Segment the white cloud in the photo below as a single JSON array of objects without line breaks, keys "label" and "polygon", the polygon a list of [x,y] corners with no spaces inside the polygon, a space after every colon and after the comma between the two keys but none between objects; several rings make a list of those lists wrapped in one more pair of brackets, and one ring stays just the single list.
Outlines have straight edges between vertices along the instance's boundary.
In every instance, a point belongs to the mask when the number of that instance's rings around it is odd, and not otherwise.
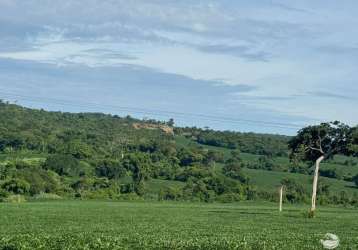
[{"label": "white cloud", "polygon": [[[254,108],[269,109],[278,113],[309,116],[313,119],[326,120],[340,119],[352,123],[357,123],[358,111],[352,108],[356,104],[354,98],[334,100],[324,97],[311,95],[307,93],[333,93],[344,96],[358,90],[355,83],[358,79],[357,64],[358,35],[356,31],[358,20],[354,10],[358,5],[354,0],[340,4],[323,1],[293,1],[288,4],[286,1],[178,1],[123,1],[101,1],[97,0],[83,1],[65,0],[60,2],[47,0],[32,0],[26,1],[14,0],[12,1],[0,1],[0,23],[17,29],[30,22],[32,26],[25,38],[13,32],[0,32],[1,41],[11,41],[4,44],[0,57],[62,65],[81,64],[95,68],[102,67],[114,67],[128,64],[151,68],[161,72],[183,75],[193,79],[211,80],[216,79],[225,79],[221,82],[231,86],[245,84],[253,87],[252,91],[231,96],[229,101],[230,105],[244,104]],[[9,46],[14,41],[19,42],[19,46]]]}]

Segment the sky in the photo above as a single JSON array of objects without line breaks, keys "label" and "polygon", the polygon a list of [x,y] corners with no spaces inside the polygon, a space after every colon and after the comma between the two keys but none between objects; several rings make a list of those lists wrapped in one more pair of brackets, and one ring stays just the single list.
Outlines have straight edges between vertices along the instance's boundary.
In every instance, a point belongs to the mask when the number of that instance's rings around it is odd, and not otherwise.
[{"label": "sky", "polygon": [[358,124],[358,29],[358,2],[354,0],[331,1],[323,0],[215,0],[60,0],[0,0],[0,99],[6,100],[30,107],[73,112],[100,112],[163,120],[173,118],[179,126],[209,127],[213,129],[285,134],[294,134],[300,127],[321,122],[337,120],[353,125]]}]

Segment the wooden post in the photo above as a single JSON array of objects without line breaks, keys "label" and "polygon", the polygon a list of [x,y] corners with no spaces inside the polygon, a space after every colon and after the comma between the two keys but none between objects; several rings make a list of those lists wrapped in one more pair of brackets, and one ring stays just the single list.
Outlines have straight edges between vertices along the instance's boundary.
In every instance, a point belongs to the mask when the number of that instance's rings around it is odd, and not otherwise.
[{"label": "wooden post", "polygon": [[280,191],[279,207],[279,211],[282,212],[282,208],[283,196],[283,186],[281,186]]}]

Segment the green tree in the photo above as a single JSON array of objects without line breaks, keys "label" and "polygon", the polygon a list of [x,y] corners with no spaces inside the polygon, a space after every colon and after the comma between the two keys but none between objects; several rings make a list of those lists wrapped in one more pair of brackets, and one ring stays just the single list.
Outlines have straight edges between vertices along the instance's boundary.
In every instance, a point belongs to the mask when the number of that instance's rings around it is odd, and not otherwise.
[{"label": "green tree", "polygon": [[66,154],[70,154],[73,156],[78,159],[84,159],[88,158],[92,155],[92,151],[90,147],[85,143],[84,143],[79,140],[72,140],[74,141],[70,141],[67,145],[67,149],[66,147],[65,152]]},{"label": "green tree", "polygon": [[298,132],[298,134],[289,141],[289,147],[291,150],[291,160],[295,161],[297,159],[315,163],[314,179],[313,180],[312,197],[311,214],[313,215],[316,208],[316,200],[318,179],[320,164],[323,160],[330,158],[337,154],[350,154],[350,146],[352,131],[350,127],[340,122],[334,122],[330,123],[323,123],[319,125],[305,127]]},{"label": "green tree", "polygon": [[15,194],[27,194],[30,190],[30,184],[24,180],[18,178],[14,178],[4,182],[1,186],[2,189]]},{"label": "green tree", "polygon": [[259,163],[259,168],[271,171],[274,170],[275,166],[274,162],[272,158],[267,156],[262,156],[259,158],[258,165]]},{"label": "green tree", "polygon": [[294,179],[288,178],[286,178],[281,181],[281,185],[284,186],[286,200],[287,200],[292,203],[296,203],[304,201],[306,196],[304,189],[304,187],[299,183],[297,183]]},{"label": "green tree", "polygon": [[356,175],[352,178],[352,180],[358,188],[358,174]]},{"label": "green tree", "polygon": [[44,168],[48,170],[51,170],[55,172],[60,175],[76,176],[80,175],[81,171],[80,162],[75,158],[71,155],[52,155],[47,158],[47,159],[44,164]]},{"label": "green tree", "polygon": [[248,183],[248,178],[242,171],[241,164],[238,162],[228,162],[223,168],[223,173],[227,176],[234,179],[238,180],[243,183]]},{"label": "green tree", "polygon": [[122,165],[120,162],[112,160],[104,160],[100,162],[99,162],[96,167],[95,170],[97,176],[100,177],[105,177],[109,179],[117,179],[122,177],[126,175],[126,170]]},{"label": "green tree", "polygon": [[173,127],[174,127],[175,123],[173,118],[170,118],[168,122],[167,123],[168,126]]}]

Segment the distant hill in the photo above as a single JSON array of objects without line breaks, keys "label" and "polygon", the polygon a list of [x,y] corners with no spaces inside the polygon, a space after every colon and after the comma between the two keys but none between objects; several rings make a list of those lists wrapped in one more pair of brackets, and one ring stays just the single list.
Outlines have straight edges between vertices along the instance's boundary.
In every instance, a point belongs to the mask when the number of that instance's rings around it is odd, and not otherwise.
[{"label": "distant hill", "polygon": [[[0,200],[6,201],[13,195],[21,195],[28,199],[35,199],[39,197],[60,197],[68,199],[111,199],[116,200],[141,199],[184,200],[229,202],[254,199],[271,200],[277,199],[276,188],[283,180],[289,187],[286,194],[286,199],[291,202],[305,202],[309,200],[311,168],[303,164],[289,163],[287,143],[290,138],[286,136],[225,131],[218,131],[189,127],[174,127],[173,121],[138,120],[129,116],[121,117],[96,113],[79,113],[53,112],[31,109],[12,104],[0,102]],[[339,157],[323,165],[321,174],[330,178],[322,178],[320,193],[321,202],[332,203],[354,203],[356,190],[351,182],[352,176],[358,173],[356,159]]]}]

